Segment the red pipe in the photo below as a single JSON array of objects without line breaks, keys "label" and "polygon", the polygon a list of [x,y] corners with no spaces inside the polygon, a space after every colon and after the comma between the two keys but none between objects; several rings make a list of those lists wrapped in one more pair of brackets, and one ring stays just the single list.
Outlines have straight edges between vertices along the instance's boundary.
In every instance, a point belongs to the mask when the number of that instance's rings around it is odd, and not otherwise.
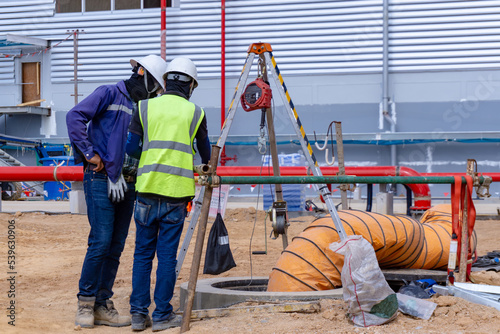
[{"label": "red pipe", "polygon": [[[83,168],[80,166],[63,166],[59,167],[45,166],[38,166],[34,167],[26,166],[21,167],[0,167],[0,181],[11,182],[34,181],[83,181]],[[405,167],[383,166],[371,166],[369,167],[345,167],[346,174],[356,176],[465,176],[465,173],[424,173],[420,174],[411,168]],[[272,167],[262,168],[258,166],[218,166],[217,170],[217,174],[221,176],[273,176]],[[431,194],[428,184],[408,184],[415,197],[415,206],[411,209],[426,210],[431,207]],[[307,167],[280,167],[280,176],[301,176],[306,175]],[[320,167],[324,176],[337,175],[338,171],[338,167]],[[493,182],[500,182],[500,173],[489,173],[486,175],[492,177]]]},{"label": "red pipe", "polygon": [[225,0],[221,0],[221,130],[223,126],[225,121]]},{"label": "red pipe", "polygon": [[[64,181],[83,181],[83,170],[81,166],[64,166],[59,167],[45,166],[27,167],[0,167],[0,180],[3,181]],[[382,166],[373,166],[369,167],[346,167],[346,174],[357,176],[421,176],[415,171],[406,167]],[[263,168],[256,166],[219,166],[216,173],[221,176],[268,176],[273,175],[272,168]],[[431,196],[428,184],[411,184],[407,185],[412,189],[415,199],[415,206],[411,209],[425,210],[430,208]],[[285,176],[299,176],[306,175],[307,167],[302,167],[280,167],[280,175]],[[337,175],[338,171],[338,167],[321,167],[322,175]]]},{"label": "red pipe", "polygon": [[[225,120],[225,0],[221,0],[221,129],[223,128]],[[226,163],[225,147],[222,148],[220,163],[224,167]]]},{"label": "red pipe", "polygon": [[166,0],[161,0],[161,58],[166,61]]},{"label": "red pipe", "polygon": [[83,166],[66,166],[62,167],[48,166],[37,166],[35,167],[27,166],[21,167],[0,167],[0,181],[14,182],[33,181],[83,181]]}]

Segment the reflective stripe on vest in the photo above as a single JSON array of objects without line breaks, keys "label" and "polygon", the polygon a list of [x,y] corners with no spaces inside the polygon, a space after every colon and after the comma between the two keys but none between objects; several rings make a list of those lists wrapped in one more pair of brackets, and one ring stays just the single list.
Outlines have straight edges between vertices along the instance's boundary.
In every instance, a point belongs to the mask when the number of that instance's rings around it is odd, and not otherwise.
[{"label": "reflective stripe on vest", "polygon": [[143,144],[137,177],[136,190],[139,192],[156,194],[171,197],[189,197],[195,195],[195,187],[193,171],[193,156],[195,152],[193,146],[194,138],[204,116],[203,109],[179,96],[173,95],[164,95],[157,98],[141,101],[139,107],[140,117],[143,130]]}]

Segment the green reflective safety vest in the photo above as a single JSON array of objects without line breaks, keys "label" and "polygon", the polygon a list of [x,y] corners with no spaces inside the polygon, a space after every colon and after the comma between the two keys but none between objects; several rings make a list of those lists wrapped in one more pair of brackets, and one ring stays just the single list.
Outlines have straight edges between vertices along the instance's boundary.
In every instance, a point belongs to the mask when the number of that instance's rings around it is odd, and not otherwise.
[{"label": "green reflective safety vest", "polygon": [[195,185],[193,169],[193,157],[195,153],[193,146],[193,142],[204,115],[204,110],[193,103],[177,95],[166,94],[156,98],[140,101],[139,106],[140,119],[143,129],[143,140],[142,153],[140,158],[136,184],[136,191],[143,193],[150,193],[174,198],[195,197]]}]

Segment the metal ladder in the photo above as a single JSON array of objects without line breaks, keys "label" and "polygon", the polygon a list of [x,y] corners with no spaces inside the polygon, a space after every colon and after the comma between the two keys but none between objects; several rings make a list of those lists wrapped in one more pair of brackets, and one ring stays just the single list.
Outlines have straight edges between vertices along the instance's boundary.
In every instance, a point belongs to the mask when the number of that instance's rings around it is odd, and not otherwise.
[{"label": "metal ladder", "polygon": [[[224,147],[231,126],[235,116],[239,101],[245,87],[255,56],[258,55],[262,64],[264,64],[266,70],[265,73],[270,72],[285,106],[290,120],[298,138],[307,161],[308,165],[314,176],[323,176],[299,118],[272,53],[271,45],[267,43],[253,43],[248,50],[248,54],[233,96],[227,115],[217,142],[217,146]],[[176,269],[176,275],[178,276],[187,252],[188,247],[198,220],[201,211],[202,201],[206,187],[202,187],[199,196],[197,197],[188,229],[179,253]],[[336,229],[341,240],[345,240],[347,236],[335,206],[331,193],[326,184],[318,184],[318,190],[322,196],[328,209]]]}]

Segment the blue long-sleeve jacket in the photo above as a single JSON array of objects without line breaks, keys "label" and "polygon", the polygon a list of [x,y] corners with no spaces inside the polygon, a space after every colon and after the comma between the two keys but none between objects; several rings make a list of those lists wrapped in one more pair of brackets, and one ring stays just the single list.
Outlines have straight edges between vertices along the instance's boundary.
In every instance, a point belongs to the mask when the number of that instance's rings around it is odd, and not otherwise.
[{"label": "blue long-sleeve jacket", "polygon": [[104,85],[99,87],[92,93],[69,111],[66,116],[68,134],[74,149],[75,159],[75,164],[90,159],[97,153],[101,158],[108,176],[113,182],[117,181],[121,173],[124,159],[128,128],[135,106],[133,101],[127,91],[124,82],[120,81],[115,85]]}]

